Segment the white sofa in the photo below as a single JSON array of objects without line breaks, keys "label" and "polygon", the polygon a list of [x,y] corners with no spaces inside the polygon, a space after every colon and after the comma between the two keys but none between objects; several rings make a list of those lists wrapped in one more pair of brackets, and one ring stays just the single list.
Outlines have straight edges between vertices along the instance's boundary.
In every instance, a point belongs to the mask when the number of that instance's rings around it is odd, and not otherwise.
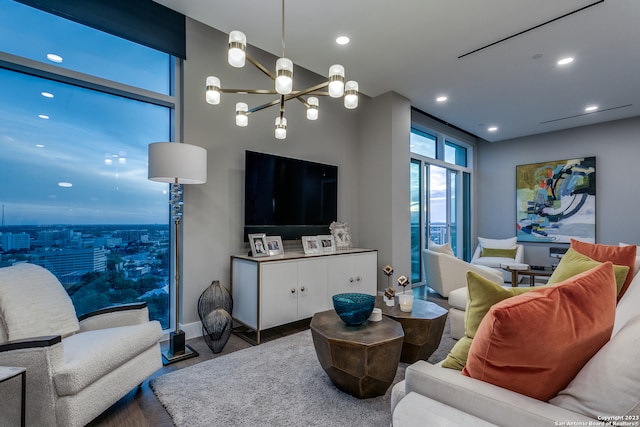
[{"label": "white sofa", "polygon": [[[99,415],[162,366],[159,340],[163,334],[158,321],[149,321],[146,303],[133,304],[101,310],[78,319],[72,303],[66,292],[55,276],[45,269],[34,264],[23,264],[12,267],[0,268],[0,366],[26,367],[26,426],[84,426]],[[20,393],[6,392],[7,382],[0,385],[3,401],[0,405],[0,425],[14,425],[13,410],[20,407]]]},{"label": "white sofa", "polygon": [[[447,418],[451,414],[465,413],[468,421],[463,425],[481,425],[485,422],[500,426],[533,427],[567,425],[596,425],[606,417],[617,417],[609,420],[637,422],[640,416],[640,366],[637,362],[636,349],[640,347],[640,313],[637,308],[640,303],[640,275],[636,274],[629,288],[617,305],[612,339],[591,358],[565,390],[547,402],[539,400],[481,381],[463,375],[458,371],[420,361],[406,368],[405,379],[394,386],[392,391],[391,406],[394,427],[428,425],[432,416]],[[452,419],[450,425],[458,425],[456,419]],[[594,411],[593,405],[600,407]]]},{"label": "white sofa", "polygon": [[426,277],[427,285],[443,297],[448,298],[451,291],[466,286],[466,272],[473,271],[491,280],[499,283],[503,283],[503,278],[502,274],[489,267],[471,264],[452,255],[442,253],[427,249],[423,249],[423,260]]}]

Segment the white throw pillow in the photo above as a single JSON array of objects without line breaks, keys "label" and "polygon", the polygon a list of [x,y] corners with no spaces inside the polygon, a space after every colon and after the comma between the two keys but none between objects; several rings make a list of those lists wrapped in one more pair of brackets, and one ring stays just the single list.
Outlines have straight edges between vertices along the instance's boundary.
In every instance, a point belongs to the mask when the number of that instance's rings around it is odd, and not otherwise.
[{"label": "white throw pillow", "polygon": [[[635,260],[633,276],[637,275],[640,270],[640,246],[637,246],[637,255]],[[623,243],[619,243],[619,246],[621,247],[630,246],[634,246],[629,244]]]},{"label": "white throw pillow", "polygon": [[441,253],[449,255],[454,256],[454,252],[453,251],[450,243],[449,242],[441,245],[435,243],[430,240],[429,239],[428,248],[428,249],[434,252]]},{"label": "white throw pillow", "polygon": [[640,305],[640,275],[636,275],[631,282],[629,286],[616,307],[616,313],[612,336],[616,335],[629,321],[640,313],[638,309]]},{"label": "white throw pillow", "polygon": [[640,365],[637,361],[636,351],[640,346],[640,314],[630,321],[603,347],[586,364],[568,386],[555,397],[549,400],[551,404],[598,419],[604,416],[640,415]]},{"label": "white throw pillow", "polygon": [[486,238],[478,237],[478,241],[480,246],[484,248],[501,249],[510,249],[514,248],[517,242],[517,237],[515,237],[504,239],[490,239]]}]

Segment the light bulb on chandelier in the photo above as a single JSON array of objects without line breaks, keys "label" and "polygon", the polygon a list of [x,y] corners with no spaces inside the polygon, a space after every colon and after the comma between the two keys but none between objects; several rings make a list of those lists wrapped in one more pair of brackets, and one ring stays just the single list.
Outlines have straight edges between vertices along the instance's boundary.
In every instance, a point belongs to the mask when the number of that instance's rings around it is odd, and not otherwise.
[{"label": "light bulb on chandelier", "polygon": [[275,122],[275,138],[278,139],[283,140],[281,139],[286,139],[286,135],[287,131],[286,132],[287,124],[287,119],[284,117],[277,116]]},{"label": "light bulb on chandelier", "polygon": [[270,94],[278,96],[276,100],[251,108],[244,102],[236,102],[236,125],[243,127],[248,125],[248,115],[273,106],[280,106],[280,114],[276,119],[275,138],[280,139],[286,139],[286,120],[284,114],[286,102],[295,99],[302,103],[306,108],[306,116],[308,120],[318,120],[319,110],[318,96],[329,96],[333,98],[344,98],[343,104],[346,109],[355,109],[358,105],[359,88],[357,82],[352,80],[345,83],[345,68],[339,64],[335,64],[330,67],[327,81],[302,90],[293,90],[293,62],[284,56],[285,28],[285,6],[282,0],[282,50],[281,55],[276,62],[275,75],[246,52],[247,40],[245,34],[240,31],[234,30],[229,33],[229,46],[227,60],[231,66],[239,68],[245,66],[246,60],[274,81],[273,89],[223,89],[219,78],[214,76],[206,77],[206,102],[213,105],[221,103],[221,93],[232,93],[246,95],[261,94]]}]

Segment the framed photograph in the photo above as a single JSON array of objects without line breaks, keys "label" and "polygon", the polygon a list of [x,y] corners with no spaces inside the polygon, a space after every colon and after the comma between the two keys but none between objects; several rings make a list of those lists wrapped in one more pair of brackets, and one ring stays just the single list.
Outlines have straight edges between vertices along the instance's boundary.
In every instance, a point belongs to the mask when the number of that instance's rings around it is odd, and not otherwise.
[{"label": "framed photograph", "polygon": [[317,237],[320,244],[321,249],[323,253],[328,253],[335,252],[336,250],[334,237],[331,235],[319,235]]},{"label": "framed photograph", "polygon": [[253,257],[260,257],[269,256],[268,247],[267,248],[266,236],[263,232],[259,234],[249,234],[248,236],[250,244]]},{"label": "framed photograph", "polygon": [[306,255],[313,254],[318,254],[322,253],[322,249],[318,240],[318,236],[303,236],[302,241],[304,252]]},{"label": "framed photograph", "polygon": [[284,255],[284,250],[281,238],[280,236],[266,236],[266,243],[268,252],[270,256],[277,255]]},{"label": "framed photograph", "polygon": [[550,161],[516,166],[516,233],[518,242],[570,243],[571,238],[595,244],[596,229],[596,157],[584,157],[564,160]]},{"label": "framed photograph", "polygon": [[339,222],[333,222],[330,226],[331,235],[333,236],[335,243],[336,250],[346,250],[351,249],[352,245],[350,228],[347,223]]}]

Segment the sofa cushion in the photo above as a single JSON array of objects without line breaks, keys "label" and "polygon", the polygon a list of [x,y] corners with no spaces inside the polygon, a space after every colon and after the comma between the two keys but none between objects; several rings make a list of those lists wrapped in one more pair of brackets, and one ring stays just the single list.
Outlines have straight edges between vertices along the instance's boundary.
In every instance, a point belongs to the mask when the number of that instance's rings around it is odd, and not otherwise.
[{"label": "sofa cushion", "polygon": [[517,248],[503,249],[498,248],[494,248],[482,247],[480,255],[482,257],[497,257],[510,258],[514,259],[517,252]]},{"label": "sofa cushion", "polygon": [[[603,263],[592,259],[571,248],[570,247],[553,272],[547,283],[550,285],[561,282],[571,277],[594,268]],[[629,271],[629,267],[622,265],[614,265],[614,271],[617,289],[617,293],[621,290]]]},{"label": "sofa cushion", "polygon": [[593,244],[571,239],[571,248],[597,261],[603,262],[610,261],[614,264],[628,266],[630,270],[628,272],[624,283],[618,294],[618,301],[623,296],[632,280],[636,256],[636,246],[629,246],[623,247],[612,245]]},{"label": "sofa cushion", "polygon": [[471,343],[482,320],[491,307],[502,300],[536,289],[531,287],[523,288],[513,287],[505,288],[490,280],[485,278],[474,272],[470,271],[467,274],[467,304],[465,314],[465,336],[458,340],[442,364],[442,367],[461,370],[466,364],[467,356]]},{"label": "sofa cushion", "polygon": [[596,354],[590,359],[566,388],[550,401],[550,403],[572,411],[596,418],[609,415],[623,416],[628,415],[640,415],[640,365],[637,360],[629,350],[640,348],[640,314],[630,321]]},{"label": "sofa cushion", "polygon": [[585,364],[610,338],[614,320],[616,303],[616,288],[612,262],[608,262],[558,284],[537,288],[532,291],[498,303],[491,308],[480,325],[471,346],[463,374],[541,400],[548,400],[567,386]]},{"label": "sofa cushion", "polygon": [[64,354],[62,368],[54,374],[54,383],[59,396],[63,396],[76,394],[92,383],[143,352],[158,342],[163,334],[160,325],[156,320],[138,325],[127,326],[95,330],[80,333],[69,337],[63,340]]},{"label": "sofa cushion", "polygon": [[437,244],[430,240],[429,239],[428,245],[428,249],[434,252],[440,253],[448,255],[455,256],[452,248],[450,242],[441,245]]},{"label": "sofa cushion", "polygon": [[74,307],[71,300],[63,287],[53,274],[41,266],[26,263],[10,267],[0,268],[0,327],[5,330],[2,339],[7,340],[15,340],[42,336],[55,335],[67,336],[80,330]]},{"label": "sofa cushion", "polygon": [[493,239],[478,237],[479,245],[483,248],[508,249],[513,249],[517,242],[517,237],[508,238],[504,239]]}]

